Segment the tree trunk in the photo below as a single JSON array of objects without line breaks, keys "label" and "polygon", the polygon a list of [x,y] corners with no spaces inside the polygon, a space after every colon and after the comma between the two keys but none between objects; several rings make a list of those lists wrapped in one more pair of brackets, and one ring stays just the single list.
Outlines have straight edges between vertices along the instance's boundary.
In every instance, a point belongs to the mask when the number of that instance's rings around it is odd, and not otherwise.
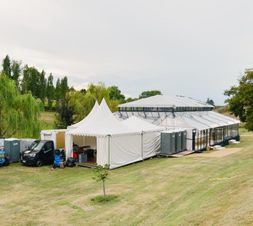
[{"label": "tree trunk", "polygon": [[105,181],[103,179],[102,183],[103,181],[103,195],[106,196],[105,189]]}]

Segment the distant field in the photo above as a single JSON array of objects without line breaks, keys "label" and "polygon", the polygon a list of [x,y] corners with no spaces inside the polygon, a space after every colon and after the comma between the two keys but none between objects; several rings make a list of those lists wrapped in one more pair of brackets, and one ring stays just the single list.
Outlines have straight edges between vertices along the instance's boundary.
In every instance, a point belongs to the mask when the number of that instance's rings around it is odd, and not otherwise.
[{"label": "distant field", "polygon": [[226,115],[230,117],[237,118],[228,110],[228,106],[219,106],[215,108],[214,111],[215,111],[222,114]]},{"label": "distant field", "polygon": [[0,168],[0,220],[1,225],[130,225],[202,225],[225,225],[229,226],[240,225],[253,225],[253,133],[243,133],[241,145],[229,145],[230,150],[241,148],[240,152],[236,150],[232,154],[221,157],[213,157],[194,155],[181,158],[156,158],[110,171],[110,178],[107,184],[108,193],[118,195],[120,199],[109,204],[94,204],[89,200],[95,196],[102,193],[100,185],[92,179],[93,174],[91,170],[78,167],[74,168],[58,169],[52,172],[49,166],[39,168],[25,167],[18,164],[13,164],[8,167]]},{"label": "distant field", "polygon": [[54,129],[55,127],[54,123],[55,123],[56,116],[56,112],[42,112],[40,116],[41,126],[42,131],[44,129]]}]

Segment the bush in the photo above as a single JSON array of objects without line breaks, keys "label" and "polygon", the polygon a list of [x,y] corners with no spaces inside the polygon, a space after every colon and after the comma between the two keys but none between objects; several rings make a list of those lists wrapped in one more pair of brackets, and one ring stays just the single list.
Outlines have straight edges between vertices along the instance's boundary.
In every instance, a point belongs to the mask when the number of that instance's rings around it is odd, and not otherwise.
[{"label": "bush", "polygon": [[103,203],[114,202],[118,201],[118,196],[114,195],[104,195],[106,196],[102,195],[99,195],[91,199],[92,202],[97,203]]}]

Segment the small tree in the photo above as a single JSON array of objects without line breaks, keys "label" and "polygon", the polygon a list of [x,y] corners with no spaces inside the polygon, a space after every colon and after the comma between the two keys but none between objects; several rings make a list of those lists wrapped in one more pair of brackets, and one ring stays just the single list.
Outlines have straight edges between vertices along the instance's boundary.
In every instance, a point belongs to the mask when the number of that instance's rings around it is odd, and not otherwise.
[{"label": "small tree", "polygon": [[100,181],[102,181],[103,189],[103,193],[104,197],[106,196],[105,187],[105,182],[108,177],[109,173],[109,165],[105,165],[105,166],[98,165],[94,170],[94,172],[95,176],[92,178],[99,182]]}]

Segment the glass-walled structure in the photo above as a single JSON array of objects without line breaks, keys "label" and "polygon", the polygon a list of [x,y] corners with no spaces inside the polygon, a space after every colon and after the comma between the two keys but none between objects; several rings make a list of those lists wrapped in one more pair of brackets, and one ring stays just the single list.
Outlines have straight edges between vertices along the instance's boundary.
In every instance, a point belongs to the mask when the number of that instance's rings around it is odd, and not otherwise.
[{"label": "glass-walled structure", "polygon": [[133,115],[144,119],[154,124],[168,128],[182,128],[187,130],[187,149],[197,151],[206,149],[207,147],[219,144],[223,144],[230,139],[239,139],[239,120],[226,116],[213,111],[214,106],[190,98],[181,96],[171,97],[160,95],[146,98],[120,105],[119,110],[115,115],[120,119],[125,119],[130,117]]}]

